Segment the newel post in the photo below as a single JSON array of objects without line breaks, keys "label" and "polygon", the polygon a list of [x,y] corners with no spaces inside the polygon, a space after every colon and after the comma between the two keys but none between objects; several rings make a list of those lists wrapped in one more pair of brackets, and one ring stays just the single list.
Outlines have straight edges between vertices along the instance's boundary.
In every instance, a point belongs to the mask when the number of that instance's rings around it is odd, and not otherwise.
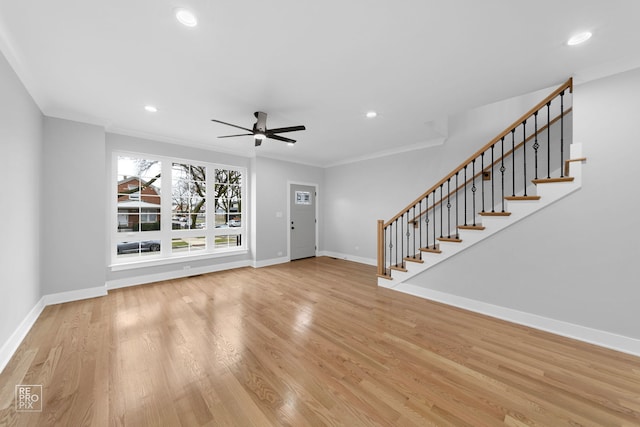
[{"label": "newel post", "polygon": [[378,231],[377,232],[377,273],[380,277],[385,275],[384,256],[384,220],[378,220],[377,227]]}]

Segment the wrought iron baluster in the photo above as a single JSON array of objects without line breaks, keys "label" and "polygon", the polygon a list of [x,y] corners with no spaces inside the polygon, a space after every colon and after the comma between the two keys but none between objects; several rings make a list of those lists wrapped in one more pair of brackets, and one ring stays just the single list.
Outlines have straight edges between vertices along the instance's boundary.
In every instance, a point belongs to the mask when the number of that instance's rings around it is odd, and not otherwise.
[{"label": "wrought iron baluster", "polygon": [[561,105],[561,110],[560,119],[561,123],[560,148],[560,176],[564,178],[564,170],[563,166],[564,162],[564,104],[563,100],[565,91],[564,90],[560,93]]},{"label": "wrought iron baluster", "polygon": [[392,265],[393,259],[393,246],[394,248],[393,241],[393,224],[392,222],[389,226],[389,241],[388,239],[389,245],[389,266],[390,268],[393,264]]},{"label": "wrought iron baluster", "polygon": [[482,151],[481,158],[481,186],[482,210],[481,212],[485,213],[485,195],[484,174],[484,157],[485,153],[483,152]]},{"label": "wrought iron baluster", "polygon": [[434,189],[433,192],[433,240],[434,244],[433,245],[433,249],[436,249],[436,218],[435,214],[436,202],[436,193],[437,189]]},{"label": "wrought iron baluster", "polygon": [[515,132],[516,132],[515,128],[511,130],[512,140],[512,196],[515,197],[515,177],[516,173],[515,164]]},{"label": "wrought iron baluster", "polygon": [[459,238],[459,228],[458,210],[459,212],[458,205],[459,207],[458,200],[458,195],[459,193],[458,188],[459,190],[458,181],[459,171],[457,171],[455,176],[456,180],[455,187],[456,185],[455,196],[455,206],[456,228],[455,226],[456,234],[456,238]]},{"label": "wrought iron baluster", "polygon": [[443,238],[443,211],[442,207],[443,197],[443,184],[441,184],[440,187],[440,196],[441,194],[440,201],[440,238]]},{"label": "wrought iron baluster", "polygon": [[534,159],[535,157],[534,166],[534,178],[538,180],[538,150],[539,146],[538,141],[538,127],[537,120],[538,112],[537,110],[534,114],[534,136],[535,134],[533,147],[534,149]]},{"label": "wrought iron baluster", "polygon": [[476,214],[476,193],[477,189],[475,185],[475,165],[476,159],[473,159],[472,164],[472,185],[471,189],[472,193],[472,212],[473,226],[476,226],[476,220],[475,222]]},{"label": "wrought iron baluster", "polygon": [[448,216],[448,227],[447,225],[448,231],[448,238],[452,237],[451,236],[450,230],[451,206],[452,206],[450,202],[450,179],[451,181],[450,177],[447,182],[448,190],[447,202]]},{"label": "wrought iron baluster", "polygon": [[504,135],[501,139],[501,165],[500,169],[501,175],[501,196],[502,212],[505,212],[505,201],[504,188],[505,190],[504,183],[504,174],[506,169],[504,165]]},{"label": "wrought iron baluster", "polygon": [[550,109],[551,101],[550,101],[546,103],[547,109],[547,177],[549,180],[550,176],[550,157],[551,153],[550,144],[551,139],[550,132],[551,128],[550,117]]},{"label": "wrought iron baluster", "polygon": [[397,225],[398,219],[395,220],[396,225],[395,230],[396,230],[395,235],[395,253],[394,266],[397,266],[398,264],[398,223]]},{"label": "wrought iron baluster", "polygon": [[[419,229],[418,233],[419,235],[419,242],[418,250],[419,258],[422,259],[422,254],[420,250],[419,249],[422,248],[422,222],[420,218],[416,221],[418,221],[418,225]],[[420,200],[419,203],[419,214],[422,215],[422,200]],[[414,217],[414,222],[415,220],[415,215]]]},{"label": "wrought iron baluster", "polygon": [[491,177],[490,175],[491,183],[491,204],[492,208],[491,212],[495,212],[494,189],[494,148],[495,144],[494,143],[491,147]]},{"label": "wrought iron baluster", "polygon": [[527,164],[526,159],[526,121],[525,119],[522,123],[523,127],[523,171],[524,181],[523,179],[524,194],[525,198],[527,195],[527,177],[526,168]]},{"label": "wrought iron baluster", "polygon": [[404,230],[403,226],[404,218],[404,213],[403,213],[400,219],[400,245],[401,243],[400,255],[401,267],[404,268],[404,243],[403,236]]},{"label": "wrought iron baluster", "polygon": [[[412,256],[410,252],[411,248],[410,243],[410,238],[411,234],[410,231],[409,219],[410,215],[408,210],[407,213],[407,225],[406,223],[407,228],[406,232],[407,242],[407,251],[406,253],[407,257]],[[415,254],[413,256],[415,259]]]},{"label": "wrought iron baluster", "polygon": [[464,225],[467,226],[467,166],[469,165],[465,165],[464,168],[464,219]]},{"label": "wrought iron baluster", "polygon": [[426,202],[425,215],[425,219],[426,239],[426,243],[425,247],[428,248],[429,246],[429,199],[428,201],[429,195],[427,195],[425,200]]}]

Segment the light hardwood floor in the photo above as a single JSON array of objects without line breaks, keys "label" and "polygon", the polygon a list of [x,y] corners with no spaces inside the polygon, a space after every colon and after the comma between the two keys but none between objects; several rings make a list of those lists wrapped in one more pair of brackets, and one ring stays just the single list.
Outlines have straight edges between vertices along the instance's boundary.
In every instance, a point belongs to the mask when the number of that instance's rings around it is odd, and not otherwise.
[{"label": "light hardwood floor", "polygon": [[[465,425],[480,426],[640,425],[640,359],[377,287],[376,268],[329,258],[315,258],[259,269],[246,268],[112,291],[105,297],[47,307],[0,377],[0,425],[121,426],[198,426],[202,425],[263,426],[379,425],[384,426]],[[15,384],[43,384],[44,410],[40,413],[15,413],[13,396]]]}]

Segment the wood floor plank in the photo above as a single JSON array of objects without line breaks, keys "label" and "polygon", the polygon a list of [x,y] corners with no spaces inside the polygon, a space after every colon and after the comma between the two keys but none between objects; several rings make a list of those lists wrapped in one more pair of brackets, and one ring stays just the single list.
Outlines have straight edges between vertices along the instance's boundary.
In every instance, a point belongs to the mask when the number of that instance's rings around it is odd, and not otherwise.
[{"label": "wood floor plank", "polygon": [[[640,358],[377,287],[375,267],[324,257],[319,257],[259,269],[243,268],[111,291],[104,297],[46,307],[0,377],[0,425],[179,426],[426,426],[640,425]],[[44,410],[40,413],[15,412],[13,392],[16,384],[43,384]]]}]

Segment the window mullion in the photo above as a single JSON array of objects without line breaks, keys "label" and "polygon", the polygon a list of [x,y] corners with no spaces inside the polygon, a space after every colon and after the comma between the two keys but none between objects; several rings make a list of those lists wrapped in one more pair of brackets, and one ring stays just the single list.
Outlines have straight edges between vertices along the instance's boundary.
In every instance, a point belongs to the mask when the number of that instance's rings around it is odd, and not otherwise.
[{"label": "window mullion", "polygon": [[171,256],[172,238],[172,199],[171,195],[172,187],[172,162],[163,158],[161,170],[163,181],[163,187],[161,194],[161,208],[160,212],[161,218],[161,256]]},{"label": "window mullion", "polygon": [[214,189],[215,175],[215,167],[208,165],[207,170],[206,181],[205,185],[206,191],[206,202],[207,206],[206,213],[206,227],[205,232],[206,248],[206,252],[213,252],[215,239],[214,233],[215,227],[215,193]]}]

